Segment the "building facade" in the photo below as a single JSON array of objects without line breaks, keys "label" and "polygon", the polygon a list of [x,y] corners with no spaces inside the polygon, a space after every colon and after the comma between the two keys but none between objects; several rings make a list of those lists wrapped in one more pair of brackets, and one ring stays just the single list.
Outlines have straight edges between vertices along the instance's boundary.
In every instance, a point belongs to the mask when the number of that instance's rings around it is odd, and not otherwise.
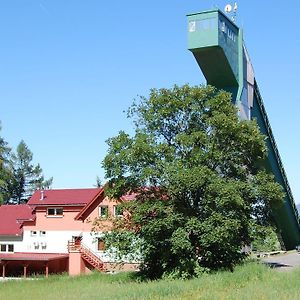
[{"label": "building facade", "polygon": [[[0,205],[0,263],[2,267],[2,276],[26,275],[30,273],[50,273],[67,272],[71,275],[75,275],[88,272],[93,269],[105,271],[121,267],[105,250],[103,234],[111,229],[113,218],[122,217],[120,207],[121,201],[127,201],[125,197],[119,200],[112,200],[105,196],[103,188],[95,188],[91,189],[69,189],[36,191],[26,205]],[[137,269],[138,264],[124,261],[122,265],[125,269]],[[95,220],[99,220],[98,225],[95,231]]]}]

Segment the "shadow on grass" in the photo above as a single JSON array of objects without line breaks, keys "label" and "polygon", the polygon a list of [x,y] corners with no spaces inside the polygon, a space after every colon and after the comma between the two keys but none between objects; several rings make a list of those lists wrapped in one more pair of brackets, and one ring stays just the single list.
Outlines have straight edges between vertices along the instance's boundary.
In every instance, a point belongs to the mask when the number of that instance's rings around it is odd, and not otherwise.
[{"label": "shadow on grass", "polygon": [[289,267],[288,268],[292,267],[291,265],[279,263],[277,262],[263,262],[263,264],[271,268],[285,268]]}]

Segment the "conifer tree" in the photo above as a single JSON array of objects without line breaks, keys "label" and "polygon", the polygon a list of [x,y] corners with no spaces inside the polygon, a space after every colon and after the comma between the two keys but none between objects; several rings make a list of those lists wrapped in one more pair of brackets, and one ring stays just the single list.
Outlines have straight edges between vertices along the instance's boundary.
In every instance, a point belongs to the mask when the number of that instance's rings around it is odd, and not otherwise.
[{"label": "conifer tree", "polygon": [[[0,136],[0,204],[7,198],[7,194],[8,182],[10,179],[12,174],[10,173],[8,165],[10,150],[6,141]],[[1,122],[0,124],[0,132],[1,130]]]},{"label": "conifer tree", "polygon": [[33,155],[32,153],[24,141],[22,140],[18,145],[15,153],[11,154],[10,165],[10,170],[12,175],[8,183],[8,190],[9,196],[7,202],[19,204],[22,203],[26,203],[35,190],[40,189],[49,189],[52,183],[53,178],[45,180],[42,169],[39,164],[35,165],[32,163]]}]

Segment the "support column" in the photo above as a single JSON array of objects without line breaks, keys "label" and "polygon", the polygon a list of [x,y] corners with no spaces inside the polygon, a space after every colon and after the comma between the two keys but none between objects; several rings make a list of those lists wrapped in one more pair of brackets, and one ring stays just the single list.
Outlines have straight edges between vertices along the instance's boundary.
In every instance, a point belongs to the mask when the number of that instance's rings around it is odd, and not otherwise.
[{"label": "support column", "polygon": [[69,252],[69,275],[73,276],[74,275],[79,275],[83,273],[84,273],[85,270],[83,260],[82,262],[81,253],[78,251],[71,251],[73,252]]},{"label": "support column", "polygon": [[2,269],[2,277],[5,278],[5,277],[6,273],[5,275],[7,262],[5,262],[4,264],[3,262]]},{"label": "support column", "polygon": [[49,272],[49,268],[48,263],[47,261],[45,264],[45,276],[48,277]]},{"label": "support column", "polygon": [[23,277],[26,278],[27,276],[27,267],[30,265],[28,264],[23,264],[23,272],[24,270]]}]

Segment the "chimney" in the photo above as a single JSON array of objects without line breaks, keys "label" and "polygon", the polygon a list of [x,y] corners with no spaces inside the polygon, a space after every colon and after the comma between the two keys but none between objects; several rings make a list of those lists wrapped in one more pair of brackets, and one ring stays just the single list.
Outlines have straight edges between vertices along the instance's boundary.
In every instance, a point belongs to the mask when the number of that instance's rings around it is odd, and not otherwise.
[{"label": "chimney", "polygon": [[43,190],[39,191],[41,192],[40,199],[40,200],[44,200],[44,191]]}]

